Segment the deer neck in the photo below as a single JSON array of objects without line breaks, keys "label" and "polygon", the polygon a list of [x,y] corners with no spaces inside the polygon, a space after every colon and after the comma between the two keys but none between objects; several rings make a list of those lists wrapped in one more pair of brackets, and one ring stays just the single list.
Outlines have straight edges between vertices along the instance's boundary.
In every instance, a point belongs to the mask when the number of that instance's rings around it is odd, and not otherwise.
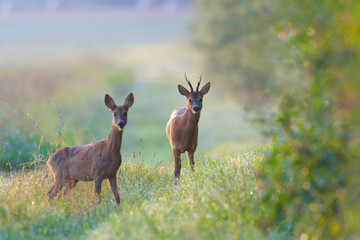
[{"label": "deer neck", "polygon": [[195,128],[198,124],[200,117],[200,113],[194,114],[191,110],[189,105],[188,105],[185,112],[184,113],[183,118],[187,126],[191,126]]},{"label": "deer neck", "polygon": [[105,139],[108,150],[111,154],[111,155],[115,154],[120,154],[120,150],[122,141],[122,135],[123,131],[119,131],[117,127],[116,126],[112,126],[110,130],[109,134],[106,140]]}]

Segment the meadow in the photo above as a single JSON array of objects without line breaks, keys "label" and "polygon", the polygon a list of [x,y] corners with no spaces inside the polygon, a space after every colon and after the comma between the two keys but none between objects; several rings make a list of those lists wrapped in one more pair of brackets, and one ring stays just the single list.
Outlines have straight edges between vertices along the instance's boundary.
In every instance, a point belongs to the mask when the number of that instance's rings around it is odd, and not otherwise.
[{"label": "meadow", "polygon": [[[177,83],[186,86],[184,71],[193,82],[197,80],[201,63],[197,50],[187,42],[185,24],[189,19],[189,15],[159,17],[155,14],[136,21],[132,15],[102,14],[95,28],[102,30],[96,35],[89,27],[94,20],[93,12],[78,16],[67,13],[43,18],[35,15],[5,18],[1,23],[3,41],[8,44],[1,47],[3,53],[0,63],[0,92],[1,126],[0,139],[2,146],[0,153],[0,165],[3,170],[0,174],[0,239],[75,239],[108,239],[116,237],[123,239],[185,239],[258,239],[264,235],[255,222],[259,211],[255,172],[263,157],[264,149],[260,133],[246,120],[247,116],[245,109],[221,91],[215,83],[205,98],[200,122],[199,143],[195,158],[196,172],[190,171],[184,154],[181,182],[174,182],[171,150],[165,132],[165,127],[171,112],[176,107],[185,106],[186,100],[177,92]],[[46,194],[54,181],[45,164],[49,155],[62,146],[81,145],[106,138],[111,124],[111,115],[104,103],[104,94],[109,93],[119,104],[130,91],[134,92],[135,104],[129,111],[128,123],[125,129],[122,148],[123,162],[118,174],[119,189],[122,205],[121,209],[116,206],[107,183],[103,184],[103,203],[95,206],[93,183],[81,183],[64,198],[51,205]],[[156,27],[148,38],[144,21]],[[119,30],[114,36],[115,23],[121,23]],[[129,25],[133,32],[131,40],[127,34]],[[70,36],[74,31],[80,31],[76,36]],[[68,37],[66,41],[60,39],[63,35]],[[207,74],[203,72],[203,83]],[[33,28],[31,32],[24,31]]]},{"label": "meadow", "polygon": [[182,172],[182,180],[176,183],[172,179],[172,168],[161,164],[151,168],[139,159],[125,159],[118,176],[120,182],[119,187],[122,205],[120,210],[114,201],[109,187],[104,183],[102,195],[104,199],[101,205],[95,205],[95,197],[92,183],[81,183],[63,199],[59,200],[53,205],[47,199],[46,192],[51,186],[52,180],[46,168],[42,168],[28,172],[18,172],[8,177],[1,177],[1,217],[0,238],[5,239],[65,239],[111,239],[115,237],[123,239],[141,239],[145,237],[149,239],[237,239],[241,238],[252,239],[259,239],[263,234],[255,223],[258,217],[255,213],[261,211],[257,203],[258,197],[254,172],[262,156],[263,149],[256,148],[233,153],[210,153],[199,156],[195,173],[186,169]]},{"label": "meadow", "polygon": [[[56,11],[35,10],[23,11],[20,7],[10,14],[0,14],[0,239],[283,239],[317,240],[322,239],[359,239],[360,194],[359,187],[359,104],[359,44],[359,1],[248,1],[199,0],[180,9],[167,11],[159,5],[150,6],[149,10],[92,8],[77,10],[74,4]],[[129,110],[121,150],[123,161],[117,176],[122,207],[117,206],[107,183],[102,186],[103,203],[96,205],[93,182],[81,182],[63,198],[50,204],[47,193],[54,181],[46,164],[48,157],[61,147],[86,144],[106,138],[110,128],[112,116],[104,103],[104,94],[110,94],[119,105],[130,92],[134,93],[135,103]],[[186,105],[186,100],[178,93],[177,84],[185,86],[184,71],[194,84],[202,71],[202,85],[211,82],[210,91],[204,98],[199,127],[199,141],[195,157],[195,172],[191,171],[183,154],[181,181],[174,181],[172,153],[165,132],[165,126],[173,109]],[[104,1],[80,1],[85,6]],[[38,8],[45,1],[33,1]]]},{"label": "meadow", "polygon": [[[2,86],[2,95],[1,108],[3,112],[2,120],[4,129],[10,135],[29,135],[29,138],[36,138],[37,145],[43,136],[43,143],[53,145],[79,145],[106,138],[110,128],[112,117],[104,103],[104,94],[109,93],[119,105],[131,90],[135,97],[135,105],[130,109],[128,124],[124,133],[123,146],[123,155],[129,157],[135,153],[144,154],[147,163],[171,162],[171,149],[165,133],[165,126],[173,109],[186,105],[186,100],[178,93],[177,84],[186,85],[182,71],[172,69],[174,64],[170,59],[174,58],[166,52],[174,49],[179,46],[169,44],[164,46],[147,46],[141,51],[152,52],[160,52],[159,63],[148,62],[154,68],[148,69],[132,69],[139,64],[147,64],[147,59],[138,59],[136,48],[127,51],[127,64],[118,63],[112,59],[113,55],[105,50],[101,52],[72,54],[57,64],[58,58],[45,57],[30,65],[22,66],[12,63],[11,70],[6,66],[0,67],[2,74],[0,81]],[[235,145],[239,144],[254,145],[261,141],[261,135],[246,119],[246,112],[243,106],[239,106],[224,94],[216,91],[216,85],[205,99],[204,108],[201,118],[199,137],[203,139],[199,144],[199,150],[210,149],[218,144]],[[23,149],[21,157],[27,158],[33,153],[29,145],[26,153]],[[192,80],[197,79],[198,75],[190,70],[188,75]],[[189,47],[185,45],[179,51],[186,50],[182,53],[185,57]],[[97,57],[94,63],[92,56],[97,56],[103,54],[103,59]],[[47,65],[49,61],[57,67]],[[171,62],[168,66],[160,62]],[[174,62],[179,61],[175,57]]]}]

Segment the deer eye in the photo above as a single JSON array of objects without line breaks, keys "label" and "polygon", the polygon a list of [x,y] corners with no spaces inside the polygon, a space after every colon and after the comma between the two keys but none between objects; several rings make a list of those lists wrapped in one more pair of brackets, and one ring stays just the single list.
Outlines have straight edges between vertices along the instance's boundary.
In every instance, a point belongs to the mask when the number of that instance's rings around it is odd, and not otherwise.
[{"label": "deer eye", "polygon": [[124,112],[124,116],[126,117],[127,116],[127,112]]},{"label": "deer eye", "polygon": [[199,102],[202,103],[202,99],[200,99]]}]

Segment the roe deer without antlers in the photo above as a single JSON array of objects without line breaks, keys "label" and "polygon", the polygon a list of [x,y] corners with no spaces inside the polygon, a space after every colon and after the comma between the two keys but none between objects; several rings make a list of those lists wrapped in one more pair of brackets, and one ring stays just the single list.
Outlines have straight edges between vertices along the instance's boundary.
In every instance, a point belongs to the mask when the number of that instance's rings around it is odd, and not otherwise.
[{"label": "roe deer without antlers", "polygon": [[175,168],[174,172],[174,176],[177,181],[180,177],[181,163],[181,154],[185,152],[187,153],[188,161],[191,168],[193,171],[194,163],[194,153],[196,149],[197,145],[198,133],[198,124],[200,116],[200,112],[202,108],[202,100],[204,95],[209,92],[210,86],[210,82],[204,85],[200,91],[199,90],[202,75],[200,75],[198,83],[195,92],[185,73],[185,79],[189,85],[191,92],[182,86],[178,84],[178,89],[181,95],[185,96],[188,101],[187,108],[176,108],[172,113],[166,127],[166,132],[172,148],[173,155]]},{"label": "roe deer without antlers", "polygon": [[117,106],[112,98],[107,93],[105,96],[105,104],[113,114],[113,119],[111,128],[108,137],[104,140],[98,141],[92,144],[79,146],[63,147],[51,155],[47,163],[53,174],[55,182],[48,194],[51,200],[55,200],[59,197],[64,195],[80,181],[94,181],[96,195],[98,196],[97,203],[101,203],[101,186],[104,179],[108,179],[112,191],[116,202],[120,205],[120,200],[117,187],[116,178],[116,174],[121,164],[121,156],[120,152],[123,130],[127,122],[127,112],[134,102],[133,92],[126,97],[122,106]]}]

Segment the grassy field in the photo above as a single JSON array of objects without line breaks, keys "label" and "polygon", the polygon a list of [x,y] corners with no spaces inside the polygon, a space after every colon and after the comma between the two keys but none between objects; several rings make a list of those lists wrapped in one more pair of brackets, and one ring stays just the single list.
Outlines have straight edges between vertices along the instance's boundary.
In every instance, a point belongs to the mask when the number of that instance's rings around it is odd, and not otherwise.
[{"label": "grassy field", "polygon": [[[165,127],[172,110],[186,105],[186,100],[178,93],[177,84],[187,85],[183,77],[185,70],[192,81],[196,80],[201,70],[200,55],[185,40],[188,15],[159,16],[155,14],[143,16],[111,13],[86,13],[80,14],[66,13],[65,15],[43,16],[32,15],[1,17],[0,49],[2,53],[0,60],[0,169],[0,239],[105,239],[116,238],[125,239],[237,239],[242,238],[257,239],[262,237],[262,232],[255,222],[258,212],[255,170],[262,160],[264,150],[258,147],[262,142],[261,135],[246,119],[244,107],[240,106],[214,85],[204,100],[204,105],[199,125],[199,144],[195,157],[196,171],[191,173],[184,155],[181,181],[174,183],[172,175],[173,171],[171,150],[165,132]],[[103,204],[96,206],[92,183],[81,183],[63,199],[51,206],[46,193],[54,182],[45,163],[49,155],[62,146],[79,145],[106,138],[110,128],[112,116],[104,104],[104,94],[109,93],[119,105],[131,90],[135,96],[135,104],[129,111],[128,123],[124,132],[122,150],[123,162],[118,175],[122,209],[117,208],[108,185],[103,183]],[[99,19],[94,26],[101,31],[95,32],[91,27],[95,19]],[[203,84],[208,79],[203,71]]]},{"label": "grassy field", "polygon": [[16,172],[10,178],[1,176],[0,203],[0,239],[61,239],[65,238],[74,239],[111,239],[115,238],[128,239],[163,239],[256,239],[262,238],[262,233],[256,225],[256,213],[262,211],[256,203],[258,199],[254,172],[261,161],[264,149],[254,148],[235,152],[222,153],[214,152],[205,154],[198,158],[195,172],[190,171],[185,163],[181,181],[176,183],[172,181],[172,168],[161,164],[151,168],[139,160],[126,159],[118,175],[122,209],[118,208],[113,200],[111,192],[107,184],[103,184],[103,194],[104,200],[101,205],[95,205],[95,197],[93,191],[93,184],[82,182],[62,200],[51,206],[46,195],[47,190],[51,187],[52,181],[47,169],[42,167],[30,172]]},{"label": "grassy field", "polygon": [[[60,140],[59,146],[65,145],[84,144],[107,137],[111,122],[111,115],[103,103],[104,93],[108,92],[120,103],[130,90],[135,93],[135,105],[130,109],[128,124],[124,133],[124,143],[122,147],[123,163],[118,176],[122,207],[121,211],[116,205],[107,183],[103,184],[103,203],[99,206],[95,205],[95,196],[93,190],[93,183],[81,183],[63,199],[51,206],[46,193],[54,182],[47,167],[43,165],[47,158],[57,147],[50,147],[42,141],[43,156],[37,149],[37,145],[27,147],[29,152],[25,154],[25,160],[36,162],[40,166],[32,170],[16,171],[0,175],[0,239],[75,239],[110,239],[115,237],[122,239],[173,239],[257,239],[262,237],[262,233],[255,224],[254,219],[257,207],[256,182],[254,170],[262,160],[262,149],[241,150],[242,146],[256,145],[260,138],[250,124],[246,122],[244,110],[227,99],[219,100],[223,97],[213,88],[205,100],[200,122],[199,145],[195,160],[196,172],[190,172],[185,155],[181,181],[175,184],[172,176],[173,170],[171,152],[165,133],[165,125],[173,108],[185,105],[185,100],[177,91],[176,84],[185,82],[181,73],[176,77],[143,78],[135,71],[130,71],[125,67],[97,68],[87,62],[85,67],[78,63],[59,69],[43,70],[48,74],[45,82],[41,82],[35,88],[36,76],[42,71],[40,66],[31,66],[34,75],[28,72],[27,67],[22,67],[14,73],[12,82],[13,86],[6,97],[11,104],[3,103],[2,108],[6,111],[5,115],[13,125],[25,127],[27,133],[35,134],[37,144],[42,133],[53,145]],[[8,134],[17,136],[25,141],[23,133],[14,128]],[[29,93],[11,95],[11,91],[18,91],[19,86],[29,90]],[[20,80],[25,75],[29,78],[28,82]],[[68,88],[66,81],[72,81],[72,87]],[[62,81],[51,81],[51,79],[65,79]],[[19,119],[26,121],[22,126]],[[197,78],[191,72],[192,79]],[[232,152],[225,153],[230,148]]]},{"label": "grassy field", "polygon": [[[180,181],[174,181],[172,153],[165,132],[165,126],[173,109],[186,105],[186,100],[178,93],[177,84],[185,86],[184,71],[193,83],[202,71],[203,85],[211,78],[203,66],[204,57],[196,46],[191,44],[189,31],[192,15],[188,10],[171,13],[103,10],[99,11],[74,11],[69,10],[51,13],[28,12],[0,15],[0,239],[270,239],[313,239],[359,239],[358,226],[359,207],[355,160],[357,151],[348,150],[356,147],[358,140],[348,141],[347,126],[339,127],[337,121],[326,93],[333,90],[321,81],[310,85],[310,93],[302,92],[298,99],[284,97],[275,122],[271,123],[271,107],[267,106],[260,114],[234,100],[240,98],[223,91],[226,81],[212,81],[210,92],[205,97],[199,125],[199,142],[195,157],[195,172],[191,171],[184,155]],[[104,94],[109,93],[119,105],[130,92],[134,92],[135,102],[129,111],[121,150],[123,161],[117,176],[122,207],[117,206],[107,183],[102,186],[103,203],[96,205],[93,182],[80,182],[68,195],[51,204],[47,194],[54,181],[45,163],[49,156],[61,147],[86,144],[106,138],[111,124],[112,116],[104,103]],[[274,133],[271,146],[261,131]],[[245,94],[255,101],[259,95],[248,89]],[[313,39],[321,45],[317,38],[327,32],[317,31]],[[302,33],[308,38],[313,29],[312,27]],[[255,119],[261,126],[251,124],[247,119]],[[327,52],[318,51],[320,55],[327,59]],[[258,64],[249,58],[249,65]],[[338,70],[335,64],[329,73]],[[221,13],[219,20],[227,22]],[[256,35],[250,34],[250,39],[257,39]],[[354,121],[349,129],[357,126]],[[305,39],[299,40],[300,47]],[[220,28],[228,33],[228,28]]]},{"label": "grassy field", "polygon": [[[196,66],[196,56],[186,61],[194,62],[194,66],[175,69],[174,66],[186,58],[191,48],[185,45],[165,44],[152,46],[131,48],[127,50],[127,61],[119,60],[118,55],[106,51],[82,52],[74,53],[69,56],[43,57],[34,62],[24,65],[11,62],[11,71],[7,65],[0,65],[0,72],[1,97],[0,108],[4,113],[2,117],[11,120],[11,125],[15,126],[12,133],[19,129],[25,129],[32,135],[45,136],[45,140],[52,143],[59,141],[59,136],[63,145],[73,145],[86,144],[96,140],[104,139],[107,135],[111,124],[111,115],[104,103],[104,94],[109,93],[119,105],[130,91],[134,92],[135,98],[135,105],[130,109],[128,124],[125,131],[122,152],[125,156],[131,156],[134,152],[143,154],[147,163],[155,164],[160,161],[171,163],[171,151],[165,132],[165,126],[173,109],[186,105],[186,100],[177,92],[177,84],[186,85],[183,75],[183,69],[189,69],[188,77],[196,80],[198,72],[193,71]],[[259,143],[261,138],[257,130],[246,121],[246,114],[243,107],[238,105],[213,87],[205,98],[200,124],[199,141],[199,151],[208,150],[220,144],[241,144],[249,145]],[[158,53],[156,58],[139,58],[139,52]],[[169,50],[174,51],[177,47],[182,55],[172,56]],[[139,67],[148,63],[152,67],[148,69]],[[32,153],[31,149],[27,152],[22,152],[29,157]],[[206,72],[202,80],[206,82]],[[95,59],[90,56],[102,56]],[[1,127],[8,129],[5,123]]]}]

